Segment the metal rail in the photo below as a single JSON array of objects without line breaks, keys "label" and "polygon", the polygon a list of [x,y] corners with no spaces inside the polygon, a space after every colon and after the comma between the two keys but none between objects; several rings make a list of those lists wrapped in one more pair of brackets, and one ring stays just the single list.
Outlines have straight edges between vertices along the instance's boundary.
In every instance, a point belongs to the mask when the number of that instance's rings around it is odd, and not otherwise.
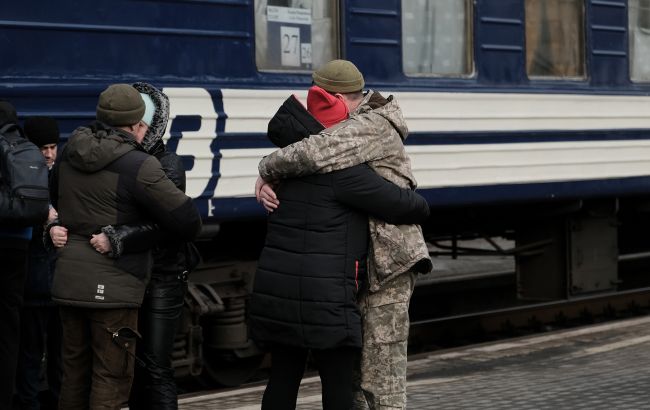
[{"label": "metal rail", "polygon": [[416,321],[411,322],[409,344],[423,346],[430,345],[446,335],[464,336],[468,337],[498,332],[505,332],[520,328],[533,328],[555,323],[561,324],[576,319],[583,319],[587,321],[592,321],[599,317],[613,317],[620,312],[640,311],[644,308],[650,307],[650,286],[631,290],[603,293],[577,297],[569,299],[529,304],[520,306]]}]

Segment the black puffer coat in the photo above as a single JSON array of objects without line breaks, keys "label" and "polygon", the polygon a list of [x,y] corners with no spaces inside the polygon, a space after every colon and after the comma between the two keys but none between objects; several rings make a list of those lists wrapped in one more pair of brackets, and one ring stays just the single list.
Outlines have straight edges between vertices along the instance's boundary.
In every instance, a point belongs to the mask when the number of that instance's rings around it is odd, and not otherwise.
[{"label": "black puffer coat", "polygon": [[[277,191],[280,207],[269,216],[267,237],[259,262],[255,278],[250,310],[252,338],[261,343],[276,343],[316,349],[326,349],[344,346],[361,347],[361,321],[356,302],[356,295],[366,276],[366,259],[368,248],[368,214],[396,223],[420,223],[429,216],[429,208],[424,198],[412,191],[399,188],[381,178],[366,165],[362,164],[345,170],[283,181]],[[269,124],[269,137],[280,146],[319,132],[323,128],[294,97],[289,97]]]}]

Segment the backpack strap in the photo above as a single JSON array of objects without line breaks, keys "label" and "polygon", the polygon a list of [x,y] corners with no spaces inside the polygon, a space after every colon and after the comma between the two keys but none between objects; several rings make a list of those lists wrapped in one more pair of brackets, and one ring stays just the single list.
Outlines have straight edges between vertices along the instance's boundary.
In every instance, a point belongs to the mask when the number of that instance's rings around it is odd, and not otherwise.
[{"label": "backpack strap", "polygon": [[21,128],[16,124],[14,123],[6,123],[5,125],[0,128],[0,136],[5,134],[9,131],[10,131],[14,128],[15,128],[19,131],[20,136],[24,138],[24,135]]},{"label": "backpack strap", "polygon": [[19,126],[12,122],[8,122],[0,128],[0,134],[3,134],[11,129],[11,128]]},{"label": "backpack strap", "polygon": [[8,123],[1,127],[0,130],[0,134],[3,134],[11,128],[12,127],[17,125],[13,123]]}]

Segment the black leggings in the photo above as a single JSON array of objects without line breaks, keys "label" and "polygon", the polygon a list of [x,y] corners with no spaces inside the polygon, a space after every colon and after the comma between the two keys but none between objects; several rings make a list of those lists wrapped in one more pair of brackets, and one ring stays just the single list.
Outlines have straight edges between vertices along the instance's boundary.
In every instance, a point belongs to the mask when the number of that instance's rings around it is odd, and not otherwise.
[{"label": "black leggings", "polygon": [[[322,386],[322,402],[324,410],[343,410],[352,408],[353,388],[352,376],[354,367],[361,349],[350,347],[340,347],[340,348],[310,351],[318,369]],[[262,400],[262,410],[295,410],[298,391],[305,368],[309,350],[296,347],[275,345],[271,349],[271,356],[272,364],[270,377]]]},{"label": "black leggings", "polygon": [[174,377],[174,370],[172,366],[172,356],[174,339],[182,312],[187,285],[183,279],[176,274],[154,272],[149,283],[139,314],[139,329],[143,339],[137,342],[137,355],[144,363],[146,367],[136,365],[134,379],[129,402],[129,409],[134,410],[153,409],[158,410],[174,410],[178,409],[176,383]]}]

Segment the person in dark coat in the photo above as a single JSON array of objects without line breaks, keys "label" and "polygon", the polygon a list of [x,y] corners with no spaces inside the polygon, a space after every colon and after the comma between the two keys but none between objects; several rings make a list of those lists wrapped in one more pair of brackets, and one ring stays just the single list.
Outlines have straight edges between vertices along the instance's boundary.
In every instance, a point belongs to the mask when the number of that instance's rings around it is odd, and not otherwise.
[{"label": "person in dark coat", "polygon": [[[2,271],[0,278],[0,410],[9,410],[12,405],[14,384],[19,346],[20,324],[20,312],[23,300],[24,283],[27,265],[27,252],[29,243],[32,236],[32,226],[0,225],[0,259],[2,263]],[[0,129],[4,135],[10,135],[16,138],[24,138],[23,131],[19,125],[16,110],[13,105],[5,101],[0,101]],[[3,178],[0,174],[0,184]]]},{"label": "person in dark coat", "polygon": [[[185,252],[186,242],[150,223],[136,225],[119,225],[102,227],[102,234],[94,235],[91,243],[101,252],[115,258],[143,247],[152,247],[154,260],[153,271],[139,313],[139,331],[142,337],[136,348],[136,356],[142,360],[135,368],[135,376],[129,403],[129,410],[174,410],[178,408],[178,399],[172,359],[174,340],[184,304],[189,266]],[[163,140],[169,117],[169,97],[148,83],[135,83],[134,87],[140,92],[145,101],[150,100],[155,108],[152,117],[142,119],[149,127],[142,144],[144,149],[159,160],[167,176],[183,193],[186,187],[185,170],[179,155],[167,150]]]},{"label": "person in dark coat", "polygon": [[61,305],[61,316],[64,332],[63,368],[64,373],[59,406],[65,409],[87,408],[119,410],[128,399],[133,377],[138,308],[141,304],[152,267],[151,251],[147,249],[111,259],[90,244],[91,236],[100,232],[101,227],[109,225],[136,224],[143,220],[152,220],[181,239],[191,241],[201,230],[201,218],[192,201],[167,178],[159,161],[144,151],[142,144],[148,126],[141,121],[146,115],[146,105],[139,92],[129,84],[113,84],[100,95],[97,107],[97,121],[74,131],[55,167],[51,196],[58,211],[61,224],[68,232],[61,232],[54,226],[50,231],[53,242],[59,249],[52,294],[54,301]]},{"label": "person in dark coat", "polygon": [[[129,403],[130,410],[175,410],[179,407],[172,359],[174,340],[184,304],[184,299],[187,288],[187,267],[184,250],[185,241],[166,231],[162,231],[160,239],[153,248],[154,264],[152,273],[139,314],[139,330],[142,336],[142,340],[137,347],[138,356],[145,362],[136,368],[133,388]],[[168,178],[184,193],[186,185],[185,171],[180,157],[166,148],[162,138],[168,123],[169,107],[167,96],[152,86],[141,83],[135,83],[134,88],[153,99],[156,109],[143,143],[145,150],[159,160]],[[132,241],[138,241],[138,234],[132,234]],[[144,232],[146,236],[147,227],[143,227]]]},{"label": "person in dark coat", "polygon": [[[399,188],[380,177],[366,165],[362,164],[344,170],[282,181],[276,192],[281,205],[269,216],[266,242],[258,262],[250,308],[250,325],[253,339],[270,350],[272,363],[270,378],[263,398],[262,409],[295,409],[298,389],[309,351],[315,360],[322,381],[324,409],[349,409],[352,404],[352,376],[361,346],[361,320],[356,301],[357,294],[364,285],[368,247],[368,214],[393,223],[420,223],[430,215],[426,200],[411,190]],[[323,127],[293,95],[286,100],[269,124],[268,133],[270,139],[281,147],[321,131]]]},{"label": "person in dark coat", "polygon": [[[62,332],[58,308],[51,299],[51,288],[53,279],[56,253],[52,247],[46,248],[43,241],[44,225],[35,225],[33,229],[33,233],[28,252],[28,266],[24,291],[24,306],[21,312],[21,337],[16,378],[16,392],[20,409],[36,410],[42,407],[39,393],[41,389],[41,371],[45,354],[45,374],[47,381],[47,389],[45,399],[47,403],[57,403],[62,380],[61,345]],[[49,117],[32,117],[25,120],[24,129],[26,137],[41,150],[47,166],[51,169],[56,159],[60,133],[56,120]],[[57,216],[56,210],[51,205],[48,221],[53,221]]]}]

